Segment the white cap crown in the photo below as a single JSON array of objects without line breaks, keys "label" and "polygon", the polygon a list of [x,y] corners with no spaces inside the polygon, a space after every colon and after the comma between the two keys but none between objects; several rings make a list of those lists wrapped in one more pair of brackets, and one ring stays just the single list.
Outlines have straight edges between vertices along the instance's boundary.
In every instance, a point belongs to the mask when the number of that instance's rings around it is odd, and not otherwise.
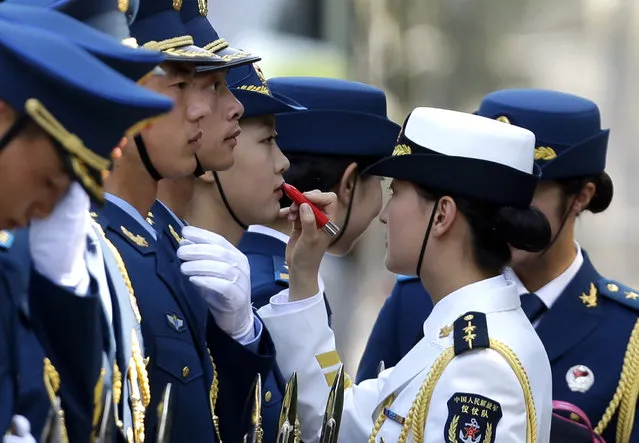
[{"label": "white cap crown", "polygon": [[508,166],[528,174],[533,173],[534,163],[535,135],[530,131],[520,127],[504,124],[498,121],[472,114],[435,108],[418,107],[410,114],[404,128],[404,136],[414,143],[425,148],[444,155],[471,158],[488,161]]}]

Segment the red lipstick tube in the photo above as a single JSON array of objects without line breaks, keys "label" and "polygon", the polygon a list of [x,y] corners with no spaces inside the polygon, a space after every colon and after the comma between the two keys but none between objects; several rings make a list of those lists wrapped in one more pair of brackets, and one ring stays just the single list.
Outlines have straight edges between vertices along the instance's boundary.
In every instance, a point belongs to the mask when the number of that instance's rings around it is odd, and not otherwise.
[{"label": "red lipstick tube", "polygon": [[283,182],[282,187],[283,192],[294,202],[299,205],[305,203],[309,205],[313,211],[318,228],[322,228],[331,237],[333,237],[339,233],[339,227],[330,220],[327,215],[322,212],[301,193],[298,189],[291,185]]}]

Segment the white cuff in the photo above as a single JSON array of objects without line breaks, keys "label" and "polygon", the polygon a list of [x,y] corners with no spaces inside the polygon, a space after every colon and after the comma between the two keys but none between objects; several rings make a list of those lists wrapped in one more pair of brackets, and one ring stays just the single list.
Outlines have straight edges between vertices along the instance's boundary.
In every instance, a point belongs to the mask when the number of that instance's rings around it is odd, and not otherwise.
[{"label": "white cuff", "polygon": [[270,300],[270,305],[274,313],[278,315],[303,311],[319,303],[323,303],[323,292],[320,287],[320,292],[309,298],[297,301],[289,302],[289,289],[287,288],[275,295]]}]

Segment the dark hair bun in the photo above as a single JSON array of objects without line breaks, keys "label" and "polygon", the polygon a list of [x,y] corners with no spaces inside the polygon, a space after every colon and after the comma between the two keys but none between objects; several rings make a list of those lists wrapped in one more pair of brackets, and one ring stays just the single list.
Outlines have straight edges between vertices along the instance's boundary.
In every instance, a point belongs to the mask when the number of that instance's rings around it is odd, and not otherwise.
[{"label": "dark hair bun", "polygon": [[589,204],[587,209],[593,213],[600,213],[607,209],[611,202],[613,197],[614,186],[610,176],[605,172],[601,172],[591,180],[596,187],[596,191]]},{"label": "dark hair bun", "polygon": [[524,209],[512,207],[502,207],[497,210],[495,217],[495,228],[498,235],[514,248],[530,252],[538,252],[542,250],[550,243],[551,237],[551,227],[546,217],[539,209],[532,207]]}]

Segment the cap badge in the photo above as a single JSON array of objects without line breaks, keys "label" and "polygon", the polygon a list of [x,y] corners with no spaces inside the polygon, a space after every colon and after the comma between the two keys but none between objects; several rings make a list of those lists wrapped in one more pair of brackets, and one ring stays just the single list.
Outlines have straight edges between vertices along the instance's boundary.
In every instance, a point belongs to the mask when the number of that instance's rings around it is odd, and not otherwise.
[{"label": "cap badge", "polygon": [[409,155],[413,153],[411,147],[405,144],[397,144],[394,149],[392,155],[393,156]]}]

